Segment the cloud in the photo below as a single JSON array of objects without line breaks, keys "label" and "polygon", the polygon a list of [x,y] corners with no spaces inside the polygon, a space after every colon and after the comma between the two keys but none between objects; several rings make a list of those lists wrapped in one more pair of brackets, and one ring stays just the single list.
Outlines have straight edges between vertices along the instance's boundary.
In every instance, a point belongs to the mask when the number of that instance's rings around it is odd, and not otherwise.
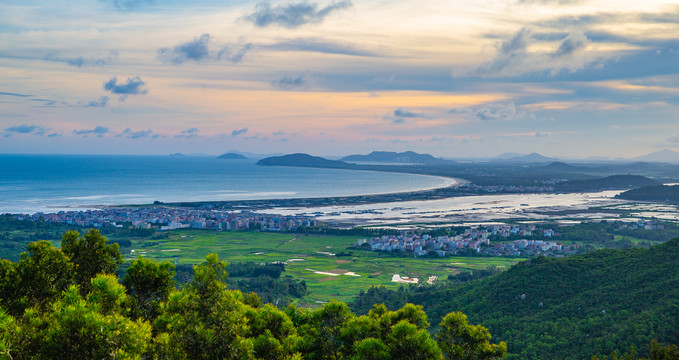
[{"label": "cloud", "polygon": [[33,95],[20,94],[16,93],[4,92],[0,92],[0,95],[8,96],[23,97],[30,97]]},{"label": "cloud", "polygon": [[674,134],[666,139],[668,142],[675,143],[679,143],[679,134]]},{"label": "cloud", "polygon": [[315,52],[332,54],[358,56],[381,56],[381,55],[371,51],[354,47],[354,46],[347,44],[341,44],[320,39],[308,38],[299,38],[297,39],[284,40],[273,44],[258,46],[268,49],[278,51],[294,51]]},{"label": "cloud", "polygon": [[47,136],[50,138],[56,137],[60,137],[63,135],[56,133],[52,133]]},{"label": "cloud", "polygon": [[395,124],[401,124],[406,123],[406,119],[411,118],[431,118],[431,116],[424,113],[418,113],[406,110],[401,107],[399,107],[392,112],[394,113],[390,113],[383,116],[383,120],[390,121]]},{"label": "cloud", "polygon": [[421,113],[417,113],[405,110],[401,107],[397,108],[399,109],[394,110],[394,116],[404,118],[422,118],[427,117],[425,114]]},{"label": "cloud", "polygon": [[117,60],[118,56],[118,51],[112,51],[105,57],[97,59],[95,58],[85,58],[81,56],[76,58],[64,58],[59,56],[60,52],[58,51],[47,53],[44,59],[49,61],[62,62],[72,66],[80,67],[96,66],[100,67],[111,64]]},{"label": "cloud", "polygon": [[137,76],[133,78],[128,78],[126,83],[122,83],[118,84],[116,77],[111,78],[108,82],[104,83],[104,90],[110,91],[114,94],[118,94],[123,95],[118,99],[123,102],[128,95],[144,95],[148,93],[148,90],[142,88],[146,83],[138,76]]},{"label": "cloud", "polygon": [[518,109],[514,102],[506,103],[487,104],[480,106],[469,108],[458,108],[450,110],[449,113],[463,114],[470,118],[486,121],[513,120],[522,120],[526,119],[535,120],[536,118],[534,114],[522,111]]},{"label": "cloud", "polygon": [[78,104],[83,106],[84,107],[106,107],[108,102],[111,99],[107,96],[101,96],[98,100],[94,100],[84,103],[82,102],[78,102]]},{"label": "cloud", "polygon": [[133,131],[132,129],[128,128],[126,128],[123,132],[119,133],[116,137],[125,137],[130,139],[149,138],[154,138],[154,139],[159,137],[162,135],[154,133],[151,129],[145,130]]},{"label": "cloud", "polygon": [[577,4],[582,2],[582,0],[520,0],[517,2],[524,4],[544,4],[553,5],[555,4],[560,5],[564,5]]},{"label": "cloud", "polygon": [[43,135],[50,129],[37,125],[27,125],[23,124],[21,125],[17,125],[9,127],[5,129],[6,132],[10,132],[22,134],[28,134]]},{"label": "cloud", "polygon": [[154,1],[152,0],[101,0],[101,1],[109,3],[111,3],[117,8],[120,10],[130,10],[136,8],[145,4],[150,4]]},{"label": "cloud", "polygon": [[[592,65],[600,67],[605,59],[601,55],[587,52],[587,47],[592,41],[582,32],[577,30],[561,35],[554,39],[554,34],[534,34],[531,29],[523,28],[507,39],[496,45],[496,54],[494,58],[469,71],[454,71],[453,77],[471,76],[490,77],[509,77],[535,73],[546,73],[552,76],[564,71],[573,73]],[[536,48],[542,49],[547,48],[556,48],[553,50],[536,50]]]},{"label": "cloud", "polygon": [[199,129],[194,127],[186,130],[181,131],[179,134],[174,136],[176,138],[185,138],[187,139],[197,137],[199,136]]},{"label": "cloud", "polygon": [[305,87],[307,84],[304,73],[296,77],[292,77],[287,74],[286,73],[282,79],[272,81],[271,84],[274,88],[285,90],[289,90],[301,88]]},{"label": "cloud", "polygon": [[277,131],[272,133],[272,136],[276,137],[279,136],[285,136],[286,134],[285,132],[281,131]]},{"label": "cloud", "polygon": [[223,59],[230,62],[234,64],[242,62],[245,55],[250,51],[252,47],[252,43],[247,43],[237,50],[232,50],[231,46],[224,46],[217,54],[216,60],[219,61]]},{"label": "cloud", "polygon": [[291,29],[297,28],[305,24],[320,23],[329,15],[334,12],[351,7],[353,3],[346,1],[335,2],[324,7],[320,7],[315,3],[309,3],[305,2],[284,4],[273,7],[267,2],[257,4],[254,12],[245,18],[252,22],[258,27],[265,27],[275,25]]},{"label": "cloud", "polygon": [[248,132],[248,128],[247,127],[245,128],[234,130],[232,131],[231,136],[238,136],[244,134]]},{"label": "cloud", "polygon": [[252,45],[248,43],[237,50],[232,49],[232,46],[224,46],[218,51],[210,50],[210,34],[206,33],[197,38],[188,42],[177,45],[173,49],[167,48],[162,48],[157,51],[158,58],[164,61],[176,64],[181,64],[190,61],[200,62],[206,60],[216,61],[225,60],[234,63],[241,63],[246,53],[251,49]]},{"label": "cloud", "polygon": [[109,128],[100,126],[98,126],[93,129],[89,129],[75,130],[74,129],[73,134],[80,135],[84,135],[82,136],[87,137],[89,135],[95,135],[98,137],[103,137],[104,134],[110,133],[110,132]]}]

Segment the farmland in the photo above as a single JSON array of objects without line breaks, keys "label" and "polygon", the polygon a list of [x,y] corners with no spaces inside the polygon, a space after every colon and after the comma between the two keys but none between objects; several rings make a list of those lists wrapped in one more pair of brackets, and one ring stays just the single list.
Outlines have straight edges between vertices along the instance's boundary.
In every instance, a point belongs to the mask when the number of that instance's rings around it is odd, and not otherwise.
[{"label": "farmland", "polygon": [[398,274],[402,277],[419,278],[423,283],[431,276],[446,277],[451,274],[494,266],[506,268],[520,260],[497,257],[462,257],[428,258],[397,257],[392,255],[352,249],[347,249],[355,244],[359,236],[327,236],[254,232],[218,232],[206,230],[187,230],[170,231],[167,238],[158,240],[132,239],[131,250],[124,252],[127,261],[140,255],[155,260],[165,260],[182,264],[196,264],[202,262],[208,253],[217,253],[220,258],[232,263],[252,261],[260,263],[281,261],[286,263],[286,275],[305,281],[310,293],[301,300],[301,305],[310,305],[335,299],[348,302],[361,291],[375,285],[383,285],[395,288],[400,285],[391,281],[394,274]]}]

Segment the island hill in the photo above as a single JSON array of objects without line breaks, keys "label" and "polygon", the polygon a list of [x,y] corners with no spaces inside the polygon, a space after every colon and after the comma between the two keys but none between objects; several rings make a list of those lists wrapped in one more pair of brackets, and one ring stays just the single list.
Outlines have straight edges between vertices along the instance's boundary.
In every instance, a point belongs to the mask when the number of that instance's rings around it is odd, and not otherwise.
[{"label": "island hill", "polygon": [[662,202],[670,202],[675,203],[679,202],[679,185],[657,185],[655,186],[648,186],[629,190],[618,195],[617,198],[628,200]]},{"label": "island hill", "polygon": [[242,160],[249,159],[243,155],[237,153],[229,152],[230,153],[225,153],[217,157],[217,159],[230,160]]}]

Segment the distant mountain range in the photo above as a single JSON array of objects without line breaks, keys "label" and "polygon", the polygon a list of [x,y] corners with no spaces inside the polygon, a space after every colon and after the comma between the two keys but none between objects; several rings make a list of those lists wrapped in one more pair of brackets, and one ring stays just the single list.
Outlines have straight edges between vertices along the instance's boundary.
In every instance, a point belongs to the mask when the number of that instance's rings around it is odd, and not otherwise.
[{"label": "distant mountain range", "polygon": [[559,159],[544,156],[538,153],[533,152],[527,155],[523,155],[514,153],[506,153],[502,154],[497,157],[493,158],[493,160],[497,160],[505,162],[522,162],[527,163],[550,162],[556,161]]},{"label": "distant mountain range", "polygon": [[453,161],[436,158],[429,154],[419,154],[412,151],[400,152],[374,151],[366,155],[351,155],[341,158],[342,161],[351,162],[361,162],[384,163],[419,164],[435,164],[451,162]]},{"label": "distant mountain range", "polygon": [[642,156],[632,159],[638,161],[651,162],[677,163],[679,163],[679,152],[673,151],[668,149],[665,149],[655,152]]}]

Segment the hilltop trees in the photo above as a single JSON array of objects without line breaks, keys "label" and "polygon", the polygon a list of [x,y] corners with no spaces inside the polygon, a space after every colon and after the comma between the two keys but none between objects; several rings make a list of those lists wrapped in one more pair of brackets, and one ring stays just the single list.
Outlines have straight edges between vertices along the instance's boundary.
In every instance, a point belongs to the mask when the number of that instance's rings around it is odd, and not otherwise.
[{"label": "hilltop trees", "polygon": [[422,307],[409,304],[391,312],[383,305],[376,306],[366,315],[356,316],[345,303],[334,301],[314,310],[290,306],[285,311],[271,305],[262,305],[258,296],[227,288],[227,264],[215,254],[208,255],[204,263],[194,266],[192,280],[178,291],[173,280],[173,265],[167,262],[158,263],[141,257],[132,261],[121,283],[114,272],[123,259],[116,244],[111,245],[98,231],[93,230],[81,237],[77,232],[66,232],[60,250],[45,241],[30,243],[18,262],[0,261],[0,359],[114,359],[273,359],[277,360],[310,359],[352,360],[383,359],[399,360],[420,359],[492,359],[505,357],[505,345],[489,344],[490,336],[485,328],[468,324],[463,314],[453,314],[441,323],[442,334],[435,340],[427,330],[430,325]]}]

